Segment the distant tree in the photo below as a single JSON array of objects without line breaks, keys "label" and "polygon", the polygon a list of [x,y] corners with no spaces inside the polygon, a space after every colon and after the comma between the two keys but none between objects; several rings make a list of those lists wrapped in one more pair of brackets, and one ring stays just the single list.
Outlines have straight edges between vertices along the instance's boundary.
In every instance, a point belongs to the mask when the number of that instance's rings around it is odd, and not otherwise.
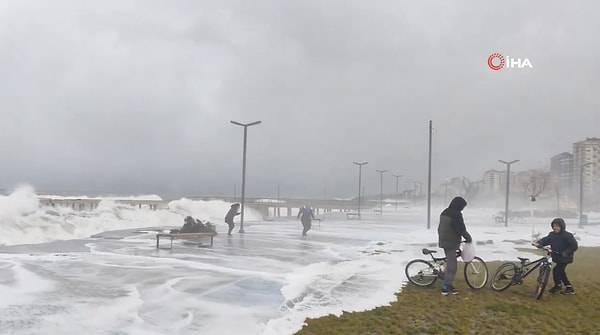
[{"label": "distant tree", "polygon": [[538,196],[544,192],[548,186],[549,176],[545,173],[538,171],[531,173],[528,181],[523,185],[527,194],[530,198],[531,202],[535,202]]},{"label": "distant tree", "polygon": [[472,182],[467,178],[463,176],[462,179],[462,186],[464,193],[463,197],[468,201],[478,192],[479,188],[479,183],[477,182]]}]

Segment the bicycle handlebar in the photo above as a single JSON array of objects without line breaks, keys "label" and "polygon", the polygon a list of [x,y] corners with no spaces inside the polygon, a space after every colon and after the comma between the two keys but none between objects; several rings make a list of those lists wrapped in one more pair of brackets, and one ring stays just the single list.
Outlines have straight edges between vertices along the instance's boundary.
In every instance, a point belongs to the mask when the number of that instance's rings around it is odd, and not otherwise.
[{"label": "bicycle handlebar", "polygon": [[547,254],[551,254],[553,253],[557,254],[560,252],[553,251],[550,246],[540,246],[536,244],[538,243],[532,243],[532,247],[533,246],[539,249],[543,249]]}]

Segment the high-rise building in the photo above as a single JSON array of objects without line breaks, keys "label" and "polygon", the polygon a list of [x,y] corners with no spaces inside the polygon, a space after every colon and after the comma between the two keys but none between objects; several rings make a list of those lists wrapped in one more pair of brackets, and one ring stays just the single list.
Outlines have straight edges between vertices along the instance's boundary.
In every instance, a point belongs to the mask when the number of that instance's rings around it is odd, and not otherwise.
[{"label": "high-rise building", "polygon": [[558,187],[558,193],[572,197],[577,189],[572,188],[575,183],[573,161],[573,154],[566,152],[564,152],[554,156],[550,160],[550,173],[551,183],[554,187]]},{"label": "high-rise building", "polygon": [[484,172],[483,179],[483,191],[488,194],[501,194],[503,189],[502,186],[505,182],[505,176],[506,172],[504,171],[493,170],[489,170]]},{"label": "high-rise building", "polygon": [[[573,144],[573,168],[575,185],[573,185],[575,190],[579,190],[579,185],[583,185],[583,192],[588,195],[592,195],[595,199],[600,193],[600,138],[593,137]],[[582,169],[582,165],[589,163],[589,165]]]}]

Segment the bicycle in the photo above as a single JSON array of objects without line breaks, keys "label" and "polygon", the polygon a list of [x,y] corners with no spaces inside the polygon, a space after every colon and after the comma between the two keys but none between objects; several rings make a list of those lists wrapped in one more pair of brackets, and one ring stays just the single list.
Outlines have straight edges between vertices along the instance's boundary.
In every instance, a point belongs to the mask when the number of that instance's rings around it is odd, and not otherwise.
[{"label": "bicycle", "polygon": [[529,258],[517,257],[521,263],[511,262],[507,262],[500,265],[492,278],[491,285],[492,288],[497,291],[503,291],[513,285],[519,285],[523,283],[523,279],[529,275],[535,270],[539,268],[539,271],[536,283],[535,296],[538,301],[541,298],[547,285],[552,266],[552,259],[551,261],[552,250],[548,247],[544,247],[545,255],[542,257],[533,261],[529,261]]},{"label": "bicycle", "polygon": [[[423,248],[421,252],[425,255],[430,255],[432,260],[416,259],[409,261],[405,268],[405,273],[408,281],[418,286],[431,286],[439,279],[444,280],[445,271],[446,257],[434,257],[435,250]],[[488,276],[488,269],[486,264],[481,258],[476,256],[472,261],[466,263],[463,270],[466,283],[471,289],[478,289],[482,288],[487,284]],[[457,258],[461,256],[461,251],[457,249],[456,256]]]}]

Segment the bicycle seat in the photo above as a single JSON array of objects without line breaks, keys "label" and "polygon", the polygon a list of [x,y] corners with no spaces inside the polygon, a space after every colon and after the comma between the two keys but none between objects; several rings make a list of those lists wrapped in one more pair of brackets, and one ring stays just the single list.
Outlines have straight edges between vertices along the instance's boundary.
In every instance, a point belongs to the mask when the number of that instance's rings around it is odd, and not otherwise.
[{"label": "bicycle seat", "polygon": [[527,263],[525,262],[529,261],[529,258],[517,257],[521,262],[522,263]]},{"label": "bicycle seat", "polygon": [[427,249],[428,248],[423,248],[422,251],[423,254],[426,255],[435,253],[438,251]]}]

